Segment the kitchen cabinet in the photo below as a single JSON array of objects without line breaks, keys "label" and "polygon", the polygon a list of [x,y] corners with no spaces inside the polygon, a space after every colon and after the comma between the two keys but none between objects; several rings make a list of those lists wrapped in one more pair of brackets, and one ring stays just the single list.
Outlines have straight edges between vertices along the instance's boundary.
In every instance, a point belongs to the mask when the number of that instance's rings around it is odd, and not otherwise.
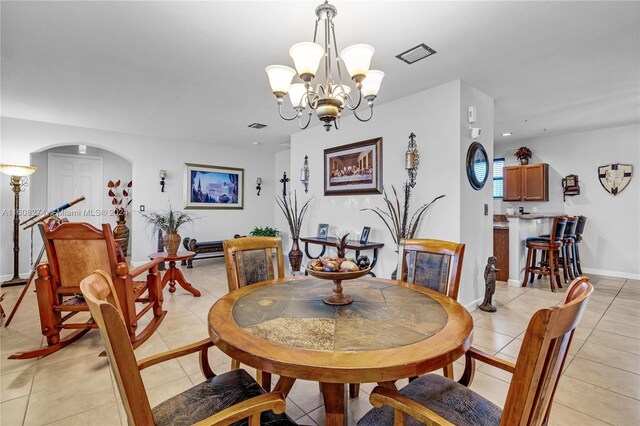
[{"label": "kitchen cabinet", "polygon": [[509,230],[508,226],[494,226],[493,235],[493,253],[497,260],[496,263],[496,267],[501,270],[495,274],[498,281],[508,281],[509,277]]},{"label": "kitchen cabinet", "polygon": [[536,164],[518,166],[509,166],[504,168],[504,184],[503,201],[548,201],[548,164],[544,163]]}]

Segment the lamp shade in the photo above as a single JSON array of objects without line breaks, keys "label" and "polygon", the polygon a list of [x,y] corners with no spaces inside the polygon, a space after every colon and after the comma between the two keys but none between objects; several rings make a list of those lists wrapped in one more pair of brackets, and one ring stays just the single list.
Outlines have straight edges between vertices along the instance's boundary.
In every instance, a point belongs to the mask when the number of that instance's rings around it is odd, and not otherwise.
[{"label": "lamp shade", "polygon": [[352,78],[357,75],[367,75],[370,65],[371,59],[375,51],[375,50],[372,46],[365,44],[356,44],[343,49],[340,55],[349,73]]},{"label": "lamp shade", "polygon": [[381,85],[381,82],[384,77],[384,72],[377,70],[370,70],[367,74],[366,78],[362,82],[362,86],[361,90],[362,94],[365,98],[368,96],[377,96]]},{"label": "lamp shade", "polygon": [[300,106],[303,108],[307,107],[308,102],[306,94],[306,89],[304,84],[300,83],[295,83],[297,84],[292,84],[289,90],[289,95],[291,103],[294,108]]},{"label": "lamp shade", "polygon": [[295,70],[287,66],[279,65],[272,65],[265,68],[266,73],[267,72],[272,90],[275,93],[279,92],[287,94],[291,85],[291,81],[296,72]]},{"label": "lamp shade", "polygon": [[301,42],[295,44],[290,48],[289,53],[294,61],[295,67],[299,75],[308,74],[315,76],[321,60],[324,54],[324,48],[319,44],[311,42]]},{"label": "lamp shade", "polygon": [[8,164],[0,164],[0,172],[10,176],[28,176],[34,173],[37,169],[37,167],[33,166],[14,165]]}]

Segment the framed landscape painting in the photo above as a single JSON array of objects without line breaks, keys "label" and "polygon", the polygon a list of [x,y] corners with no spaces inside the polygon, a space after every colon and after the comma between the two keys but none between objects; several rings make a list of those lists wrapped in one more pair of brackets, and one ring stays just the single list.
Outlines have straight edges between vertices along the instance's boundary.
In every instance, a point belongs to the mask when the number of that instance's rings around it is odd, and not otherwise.
[{"label": "framed landscape painting", "polygon": [[324,195],[382,194],[382,137],[369,140],[345,145],[324,150]]},{"label": "framed landscape painting", "polygon": [[244,183],[244,169],[185,163],[185,191],[184,195],[185,201],[185,208],[190,209],[243,209]]}]

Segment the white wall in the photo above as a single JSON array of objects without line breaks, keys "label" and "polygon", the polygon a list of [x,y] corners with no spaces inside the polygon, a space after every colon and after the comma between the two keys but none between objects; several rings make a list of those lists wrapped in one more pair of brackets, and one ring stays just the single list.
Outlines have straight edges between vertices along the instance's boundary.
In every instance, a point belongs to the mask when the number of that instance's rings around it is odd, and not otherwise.
[{"label": "white wall", "polygon": [[[518,164],[513,154],[518,147],[525,145],[533,150],[533,157],[529,163],[549,163],[549,202],[535,202],[513,203],[496,200],[495,211],[504,213],[508,206],[518,207],[523,206],[527,212],[534,206],[540,212],[564,213],[574,215],[583,215],[588,218],[583,241],[580,247],[581,261],[585,272],[636,278],[640,278],[640,184],[638,175],[640,164],[640,125],[629,125],[620,127],[527,140],[509,144],[500,144],[495,146],[495,158],[504,157],[508,166]],[[598,167],[612,163],[625,163],[633,165],[634,171],[630,184],[622,193],[612,197],[601,185],[597,175]],[[561,179],[568,174],[578,174],[581,192],[579,196],[567,197],[566,202],[562,201]]]},{"label": "white wall", "polygon": [[[255,189],[256,177],[274,177],[274,161],[265,161],[265,156],[273,159],[273,154],[260,151],[239,150],[223,146],[203,144],[182,140],[171,140],[8,118],[2,117],[1,126],[2,136],[0,150],[2,163],[29,164],[30,154],[57,146],[81,143],[110,151],[123,157],[132,163],[132,179],[134,183],[132,210],[137,211],[140,205],[146,205],[146,212],[167,208],[170,202],[173,208],[183,209],[184,162],[245,168],[244,210],[191,210],[198,219],[193,226],[187,225],[181,233],[182,237],[190,236],[200,240],[216,240],[230,238],[236,233],[247,234],[255,225],[270,226],[274,223],[273,198],[266,196],[257,197]],[[156,251],[156,241],[138,213],[134,213],[130,221],[133,262],[145,261],[147,254]],[[12,252],[12,216],[2,214],[0,228],[2,260],[0,273],[4,276],[12,273],[12,257],[6,254]],[[20,254],[21,273],[26,274],[29,269],[29,237],[28,232],[20,231],[20,245],[23,249]],[[8,177],[2,175],[0,182],[0,193],[1,209],[12,208],[13,195],[10,190]],[[165,193],[160,192],[159,177],[159,169],[167,170]],[[29,188],[21,196],[21,207],[29,208]],[[272,193],[273,183],[267,180],[263,194]]]},{"label": "white wall", "polygon": [[[472,142],[477,141],[481,143],[485,149],[490,163],[493,156],[494,99],[463,82],[461,87],[460,132],[461,149],[459,158],[460,166],[459,174],[461,191],[460,196],[460,241],[465,242],[465,254],[462,275],[464,279],[461,283],[474,282],[468,291],[468,301],[476,301],[484,297],[485,288],[484,277],[484,269],[487,263],[487,258],[493,254],[493,223],[492,169],[488,169],[489,176],[485,185],[481,190],[475,190],[469,183],[466,172],[466,157],[468,149]],[[477,111],[477,120],[472,126],[482,128],[481,136],[475,139],[471,138],[467,116],[469,106],[475,106]],[[486,204],[488,209],[486,216],[484,210]]]},{"label": "white wall", "polygon": [[[295,177],[291,177],[291,170],[290,166],[291,158],[291,153],[290,149],[275,154],[274,163],[273,187],[269,194],[274,205],[275,228],[279,230],[282,240],[283,250],[285,254],[285,262],[288,262],[287,254],[291,247],[290,233],[287,221],[275,201],[275,197],[282,197],[282,184],[279,182],[285,172],[290,179],[295,179]],[[291,188],[291,182],[287,185],[287,189]]]},{"label": "white wall", "polygon": [[[411,212],[441,193],[447,196],[433,205],[424,216],[416,234],[417,238],[432,238],[463,242],[462,213],[461,187],[466,187],[468,183],[461,170],[469,140],[461,140],[462,117],[466,120],[466,106],[462,103],[461,93],[464,87],[464,100],[485,103],[491,99],[474,91],[458,80],[401,99],[376,106],[374,118],[369,122],[363,124],[350,115],[343,118],[339,130],[325,131],[323,127],[317,126],[292,135],[291,144],[291,169],[296,175],[305,155],[309,156],[311,175],[309,196],[316,195],[303,226],[302,235],[316,235],[318,223],[330,223],[329,235],[352,232],[359,236],[363,226],[371,226],[370,241],[385,242],[375,272],[380,277],[388,278],[396,267],[397,259],[393,240],[381,221],[374,213],[360,210],[369,207],[383,207],[382,195],[335,196],[323,197],[323,149],[379,137],[383,137],[383,183],[389,194],[392,186],[401,191],[407,176],[404,166],[404,157],[411,132],[415,133],[420,157],[417,184],[412,194]],[[474,247],[464,262],[474,266],[462,274],[460,301],[464,304],[473,302],[481,291],[476,278],[467,275],[492,252],[492,239],[488,238],[489,249],[487,254]],[[482,120],[490,136],[494,110],[476,105],[482,113]],[[478,202],[491,202],[483,191],[481,198],[465,200],[465,206],[481,213]],[[293,179],[293,186],[301,196],[304,192],[298,179]],[[485,144],[491,154],[493,141],[488,139]],[[485,231],[477,238],[485,238]],[[489,222],[487,233],[492,228]]]}]

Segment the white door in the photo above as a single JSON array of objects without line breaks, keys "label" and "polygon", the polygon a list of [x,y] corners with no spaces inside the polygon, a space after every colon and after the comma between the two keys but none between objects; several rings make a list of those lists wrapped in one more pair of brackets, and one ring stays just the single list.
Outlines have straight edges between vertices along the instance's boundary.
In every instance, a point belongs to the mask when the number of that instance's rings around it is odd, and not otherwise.
[{"label": "white door", "polygon": [[69,202],[81,196],[85,196],[85,200],[65,210],[59,217],[65,217],[74,222],[87,222],[99,228],[103,219],[101,214],[103,197],[106,186],[102,184],[103,169],[102,158],[96,157],[89,157],[82,155],[76,155],[49,153],[48,158],[48,208],[52,209]]}]

